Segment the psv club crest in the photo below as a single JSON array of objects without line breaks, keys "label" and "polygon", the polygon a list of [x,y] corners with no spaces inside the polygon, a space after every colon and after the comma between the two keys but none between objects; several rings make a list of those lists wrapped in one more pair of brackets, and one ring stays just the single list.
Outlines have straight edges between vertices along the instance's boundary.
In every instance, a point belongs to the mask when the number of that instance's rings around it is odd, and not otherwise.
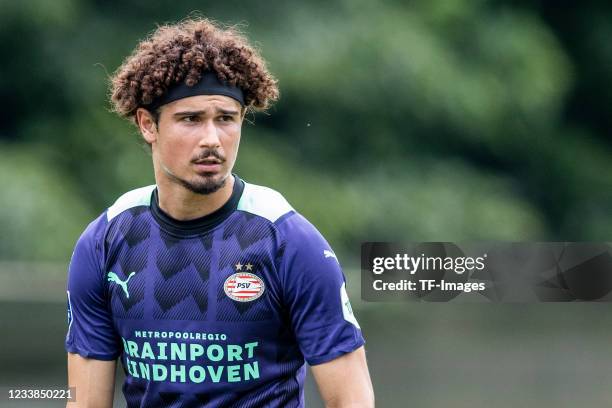
[{"label": "psv club crest", "polygon": [[248,262],[245,266],[239,263],[235,265],[237,272],[233,274],[226,279],[224,283],[224,290],[227,296],[236,301],[243,302],[248,302],[258,299],[263,293],[265,289],[265,285],[262,279],[256,275],[252,273],[242,271],[243,267],[248,271],[252,270],[253,266]]}]

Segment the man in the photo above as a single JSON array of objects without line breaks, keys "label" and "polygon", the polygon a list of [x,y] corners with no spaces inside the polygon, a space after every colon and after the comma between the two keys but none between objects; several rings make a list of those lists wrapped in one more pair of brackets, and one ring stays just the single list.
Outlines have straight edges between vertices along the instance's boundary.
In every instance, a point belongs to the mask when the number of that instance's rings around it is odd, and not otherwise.
[{"label": "man", "polygon": [[78,241],[69,268],[68,285],[69,328],[66,339],[69,385],[76,387],[76,407],[106,407],[112,405],[116,359],[120,356],[126,375],[123,391],[129,407],[303,407],[304,361],[309,363],[326,406],[373,407],[373,393],[366,363],[361,332],[349,304],[343,275],[333,251],[316,229],[273,190],[245,182],[231,172],[237,156],[242,122],[247,110],[263,110],[279,96],[276,81],[266,69],[265,62],[240,34],[201,18],[159,28],[152,36],[143,41],[112,77],[112,102],[117,113],[134,121],[151,149],[156,185],[127,192],[87,228]]}]

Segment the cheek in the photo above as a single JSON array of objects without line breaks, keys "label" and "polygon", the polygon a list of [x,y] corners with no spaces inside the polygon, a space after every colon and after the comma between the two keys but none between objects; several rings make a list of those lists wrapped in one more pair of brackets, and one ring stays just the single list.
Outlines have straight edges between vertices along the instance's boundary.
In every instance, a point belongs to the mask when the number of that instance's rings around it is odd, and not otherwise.
[{"label": "cheek", "polygon": [[240,132],[239,132],[231,138],[228,144],[227,153],[228,155],[232,155],[230,156],[235,159],[237,155],[239,147],[240,141]]},{"label": "cheek", "polygon": [[225,154],[235,156],[239,146],[241,134],[241,127],[239,126],[230,128],[224,129],[222,133],[221,143]]},{"label": "cheek", "polygon": [[179,162],[183,162],[187,159],[190,159],[197,144],[197,139],[192,137],[183,131],[180,135],[171,133],[166,133],[158,139],[158,152],[159,156],[165,164],[169,164]]}]

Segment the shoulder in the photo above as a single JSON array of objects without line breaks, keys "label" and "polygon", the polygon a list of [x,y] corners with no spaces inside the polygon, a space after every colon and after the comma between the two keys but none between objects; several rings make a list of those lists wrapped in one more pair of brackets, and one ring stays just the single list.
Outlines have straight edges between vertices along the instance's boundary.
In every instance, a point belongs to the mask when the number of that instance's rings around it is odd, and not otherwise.
[{"label": "shoulder", "polygon": [[127,192],[122,195],[115,201],[113,205],[108,208],[106,212],[106,220],[109,222],[118,215],[132,208],[140,206],[150,206],[151,196],[156,186],[157,185],[150,185],[144,187],[138,188]]},{"label": "shoulder", "polygon": [[244,190],[238,204],[237,210],[253,214],[264,218],[273,223],[277,222],[284,217],[291,214],[295,211],[285,198],[278,192],[270,188],[245,182]]},{"label": "shoulder", "polygon": [[283,196],[283,195],[274,189],[245,182],[245,187],[237,209],[246,212],[265,218],[276,227],[286,241],[305,244],[304,240],[311,241],[322,241],[322,236],[313,224],[312,224],[302,215],[295,210]]},{"label": "shoulder", "polygon": [[156,185],[152,185],[135,189],[127,192],[120,196],[112,205],[89,224],[79,238],[79,242],[88,242],[93,243],[102,240],[112,220],[122,213],[132,208],[139,206],[146,206],[150,205],[151,195]]}]

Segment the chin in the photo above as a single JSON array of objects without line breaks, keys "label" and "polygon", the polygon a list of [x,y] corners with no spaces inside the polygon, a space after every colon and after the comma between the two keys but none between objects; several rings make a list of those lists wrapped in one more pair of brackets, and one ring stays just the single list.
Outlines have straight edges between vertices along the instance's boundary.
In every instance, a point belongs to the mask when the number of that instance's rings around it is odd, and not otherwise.
[{"label": "chin", "polygon": [[227,179],[229,175],[230,174],[226,173],[215,172],[213,173],[199,173],[197,178],[198,182],[203,183],[224,183]]},{"label": "chin", "polygon": [[197,181],[191,182],[186,182],[180,183],[189,190],[195,193],[204,195],[211,194],[219,190],[225,185],[228,175],[216,173],[217,174],[203,175],[199,175]]}]

